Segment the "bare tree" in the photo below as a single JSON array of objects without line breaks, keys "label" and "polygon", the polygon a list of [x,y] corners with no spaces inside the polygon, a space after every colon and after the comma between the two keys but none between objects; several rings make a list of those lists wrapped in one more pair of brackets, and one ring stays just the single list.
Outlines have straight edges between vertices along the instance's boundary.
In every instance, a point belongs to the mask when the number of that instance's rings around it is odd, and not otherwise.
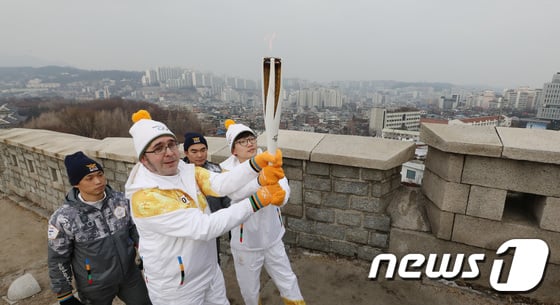
[{"label": "bare tree", "polygon": [[195,114],[185,109],[162,109],[155,104],[144,102],[127,101],[119,98],[108,100],[101,100],[84,103],[76,103],[72,101],[47,101],[45,105],[40,106],[34,105],[33,111],[34,115],[21,126],[27,128],[46,129],[79,135],[87,137],[101,139],[107,137],[130,137],[128,131],[132,124],[131,118],[133,113],[141,109],[149,110],[153,119],[164,122],[180,138],[185,131],[202,131],[201,124]]},{"label": "bare tree", "polygon": [[83,136],[92,138],[94,137],[95,123],[95,113],[86,110],[80,107],[77,106],[67,107],[56,113],[63,125],[63,128],[66,132]]}]

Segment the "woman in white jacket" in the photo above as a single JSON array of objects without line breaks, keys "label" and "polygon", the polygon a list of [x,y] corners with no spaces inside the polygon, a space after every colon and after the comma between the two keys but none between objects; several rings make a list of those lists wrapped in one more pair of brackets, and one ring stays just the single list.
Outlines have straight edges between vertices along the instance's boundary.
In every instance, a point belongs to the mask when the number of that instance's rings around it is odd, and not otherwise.
[{"label": "woman in white jacket", "polygon": [[[240,225],[233,228],[231,232],[231,239],[230,244],[233,257],[237,280],[246,305],[260,305],[260,274],[263,266],[276,285],[286,305],[300,305],[305,303],[299,288],[297,278],[292,269],[282,239],[285,231],[279,206],[268,206],[251,216]],[[255,133],[248,127],[242,124],[237,124],[232,120],[226,120],[226,140],[232,153],[233,154],[219,165],[225,170],[231,170],[247,163],[246,162],[261,152],[257,147]],[[287,180],[284,176],[279,182],[280,186],[285,190],[286,194],[283,205],[289,200],[290,189]]]}]

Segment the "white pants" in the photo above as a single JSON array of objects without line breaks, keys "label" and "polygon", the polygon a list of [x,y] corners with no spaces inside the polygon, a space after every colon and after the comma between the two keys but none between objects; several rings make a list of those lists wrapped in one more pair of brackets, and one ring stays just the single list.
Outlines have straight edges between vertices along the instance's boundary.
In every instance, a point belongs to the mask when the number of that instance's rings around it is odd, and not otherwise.
[{"label": "white pants", "polygon": [[231,248],[233,256],[237,280],[244,300],[246,305],[259,305],[260,275],[263,265],[275,284],[286,304],[305,304],[298,285],[297,278],[291,268],[290,262],[285,250],[283,242],[281,240],[273,246],[265,250],[257,251],[248,251]]},{"label": "white pants", "polygon": [[165,293],[157,295],[157,296],[152,293],[149,295],[153,305],[183,305],[187,304],[192,305],[228,305],[230,304],[227,298],[224,279],[221,269],[217,266],[210,282],[203,287],[183,287],[177,290],[173,293]]}]

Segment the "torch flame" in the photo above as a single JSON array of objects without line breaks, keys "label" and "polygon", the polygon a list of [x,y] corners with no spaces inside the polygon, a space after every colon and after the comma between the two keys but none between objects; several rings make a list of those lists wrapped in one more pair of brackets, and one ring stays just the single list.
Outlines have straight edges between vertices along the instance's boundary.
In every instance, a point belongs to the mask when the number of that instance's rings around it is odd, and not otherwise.
[{"label": "torch flame", "polygon": [[276,34],[274,31],[273,33],[269,35],[267,34],[264,39],[264,40],[268,42],[269,51],[273,50],[272,49],[272,45],[274,38],[275,40]]}]

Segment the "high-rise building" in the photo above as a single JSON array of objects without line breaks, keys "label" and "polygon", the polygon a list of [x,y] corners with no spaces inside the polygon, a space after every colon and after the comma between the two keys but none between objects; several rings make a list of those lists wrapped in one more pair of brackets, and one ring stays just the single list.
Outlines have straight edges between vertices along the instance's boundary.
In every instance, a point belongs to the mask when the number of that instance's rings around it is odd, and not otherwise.
[{"label": "high-rise building", "polygon": [[95,93],[95,98],[98,99],[109,99],[111,95],[110,94],[109,88],[106,85],[104,88],[100,90],[96,90]]},{"label": "high-rise building", "polygon": [[517,89],[509,89],[504,92],[504,104],[506,107],[523,110],[531,110],[535,109],[536,105],[536,100],[539,95],[539,90],[532,89],[528,87],[520,87]]},{"label": "high-rise building", "polygon": [[560,72],[557,72],[553,77],[551,82],[544,84],[542,93],[540,97],[539,105],[536,117],[540,119],[556,120],[560,120]]},{"label": "high-rise building", "polygon": [[345,98],[339,91],[335,89],[325,88],[313,88],[309,89],[299,90],[298,97],[298,106],[303,107],[302,106],[323,108],[328,107],[334,107],[338,108],[342,107],[343,102]]},{"label": "high-rise building", "polygon": [[183,73],[183,69],[176,67],[158,67],[156,70],[157,80],[161,83],[165,83],[167,80],[172,79],[176,79],[180,78],[182,73]]},{"label": "high-rise building", "polygon": [[458,104],[459,106],[459,102],[460,96],[455,94],[450,98],[443,96],[441,96],[439,102],[439,108],[443,110],[448,110],[457,108]]},{"label": "high-rise building", "polygon": [[540,107],[542,102],[542,98],[543,90],[541,89],[535,89],[534,105],[534,109],[536,110]]},{"label": "high-rise building", "polygon": [[475,99],[475,105],[472,106],[480,107],[484,109],[492,108],[491,104],[495,104],[499,102],[495,92],[491,90],[486,90],[478,94]]},{"label": "high-rise building", "polygon": [[390,111],[384,108],[373,107],[371,111],[369,125],[370,133],[381,136],[383,129],[392,129],[414,131],[418,131],[420,127],[420,123],[421,111],[404,111],[399,109]]},{"label": "high-rise building", "polygon": [[145,71],[145,74],[142,79],[142,84],[145,86],[150,86],[155,84],[159,81],[157,79],[157,75],[156,71],[148,69],[148,70]]}]

